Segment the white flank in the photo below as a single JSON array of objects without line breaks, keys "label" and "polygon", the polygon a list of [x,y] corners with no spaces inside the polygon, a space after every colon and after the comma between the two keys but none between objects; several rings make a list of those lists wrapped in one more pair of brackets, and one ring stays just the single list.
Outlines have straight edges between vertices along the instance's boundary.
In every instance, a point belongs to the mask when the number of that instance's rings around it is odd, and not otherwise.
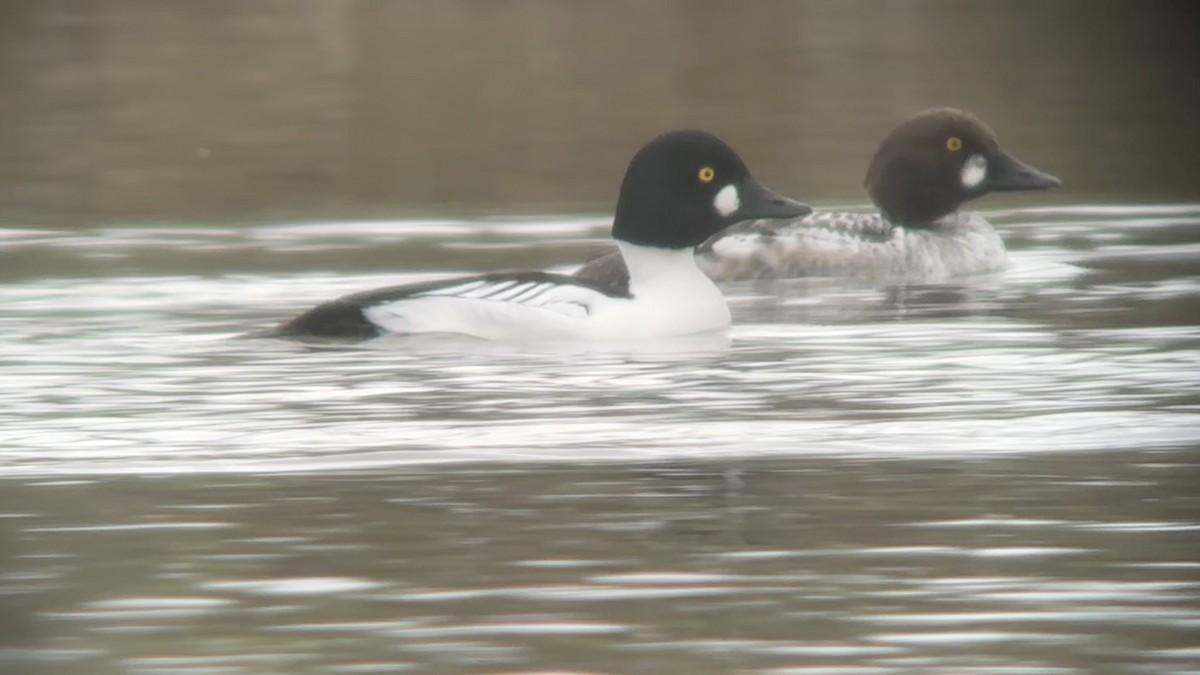
[{"label": "white flank", "polygon": [[740,207],[740,197],[737,187],[730,183],[720,190],[715,197],[713,203],[715,210],[723,216],[728,217],[737,211]]},{"label": "white flank", "polygon": [[961,169],[960,177],[963,187],[969,189],[974,189],[983,181],[987,174],[987,159],[978,153],[968,158]]},{"label": "white flank", "polygon": [[656,339],[718,330],[729,326],[730,314],[723,296],[712,281],[697,267],[691,249],[678,250],[651,248],[618,242],[631,273],[630,298],[612,297],[584,286],[531,281],[500,280],[496,281],[468,280],[453,286],[363,309],[365,317],[382,328],[398,334],[451,333],[504,341],[571,340],[619,341]]},{"label": "white flank", "polygon": [[389,331],[402,334],[425,333],[457,333],[492,340],[524,340],[537,339],[564,340],[587,338],[587,322],[594,305],[613,301],[601,293],[582,286],[506,280],[497,282],[473,282],[366,308],[363,313],[370,321]]}]

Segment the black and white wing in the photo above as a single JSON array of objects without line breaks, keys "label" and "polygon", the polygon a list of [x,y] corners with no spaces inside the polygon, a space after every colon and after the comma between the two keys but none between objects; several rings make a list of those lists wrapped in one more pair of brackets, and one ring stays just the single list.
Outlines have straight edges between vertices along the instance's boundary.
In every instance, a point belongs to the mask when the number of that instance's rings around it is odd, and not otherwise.
[{"label": "black and white wing", "polygon": [[619,300],[621,295],[594,284],[564,276],[537,272],[505,273],[384,288],[354,294],[318,306],[279,327],[277,334],[285,337],[363,340],[386,334],[457,333],[492,339],[515,339],[525,335],[545,337],[570,337],[579,333],[584,322],[600,304]]}]

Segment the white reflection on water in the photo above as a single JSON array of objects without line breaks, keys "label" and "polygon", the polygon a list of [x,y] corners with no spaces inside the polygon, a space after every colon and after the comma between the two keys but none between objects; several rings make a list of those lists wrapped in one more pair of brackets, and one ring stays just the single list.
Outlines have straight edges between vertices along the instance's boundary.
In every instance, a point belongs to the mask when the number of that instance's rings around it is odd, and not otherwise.
[{"label": "white reflection on water", "polygon": [[[242,331],[281,319],[317,301],[361,288],[429,278],[462,268],[493,269],[524,261],[587,257],[563,242],[592,242],[598,232],[595,219],[341,223],[232,229],[140,228],[53,232],[6,230],[6,245],[47,263],[36,275],[19,276],[0,287],[0,359],[9,385],[0,390],[1,458],[7,474],[302,471],[473,461],[635,461],[667,458],[808,455],[886,457],[1180,448],[1200,440],[1195,373],[1200,371],[1200,328],[1191,313],[1200,305],[1200,271],[1169,268],[1150,280],[1139,256],[1195,247],[1200,209],[1187,207],[1040,209],[989,214],[1014,243],[1012,274],[931,286],[872,288],[828,279],[729,287],[736,325],[729,334],[631,346],[499,345],[461,340],[400,340],[363,349],[308,349],[276,341],[227,339]],[[370,250],[374,267],[420,243],[424,270],[364,273],[357,261]],[[1102,268],[1086,267],[1102,253]]]},{"label": "white reflection on water", "polygon": [[1194,673],[1200,621],[1195,555],[1200,349],[1199,207],[1087,208],[992,213],[1013,249],[1008,273],[947,284],[879,287],[823,279],[728,286],[736,324],[729,334],[630,346],[488,344],[469,340],[394,340],[364,348],[313,349],[282,342],[230,338],[343,292],[471,270],[568,264],[601,250],[601,229],[593,220],[347,223],[231,229],[139,228],[57,232],[0,230],[0,367],[0,471],[0,541],[0,602],[0,668],[157,674],[295,672],[509,672],[535,664],[598,664],[607,671],[726,673],[1091,673],[1102,667],[1149,673]]}]

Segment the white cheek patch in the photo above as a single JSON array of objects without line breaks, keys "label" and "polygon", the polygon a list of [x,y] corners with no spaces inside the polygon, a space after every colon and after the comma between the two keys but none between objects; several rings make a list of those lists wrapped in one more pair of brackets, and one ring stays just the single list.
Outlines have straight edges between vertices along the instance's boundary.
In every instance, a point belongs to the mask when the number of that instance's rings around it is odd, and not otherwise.
[{"label": "white cheek patch", "polygon": [[714,209],[724,217],[729,217],[740,208],[740,198],[737,186],[730,184],[720,190],[715,196],[713,202]]},{"label": "white cheek patch", "polygon": [[968,158],[961,169],[960,178],[963,187],[969,190],[978,187],[987,175],[987,161],[985,157],[979,154],[975,154]]}]

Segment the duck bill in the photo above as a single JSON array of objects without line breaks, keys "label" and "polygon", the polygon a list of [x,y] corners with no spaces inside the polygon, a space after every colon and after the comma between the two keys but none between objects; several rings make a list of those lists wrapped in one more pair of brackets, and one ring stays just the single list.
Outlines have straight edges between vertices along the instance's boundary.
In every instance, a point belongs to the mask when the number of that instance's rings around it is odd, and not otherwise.
[{"label": "duck bill", "polygon": [[1058,178],[1035,168],[1002,151],[997,150],[988,160],[988,168],[986,185],[988,190],[997,192],[1039,190],[1059,187],[1062,183]]},{"label": "duck bill", "polygon": [[770,190],[751,178],[747,178],[743,183],[739,191],[740,205],[730,216],[733,220],[792,218],[803,216],[813,212],[811,207]]}]

